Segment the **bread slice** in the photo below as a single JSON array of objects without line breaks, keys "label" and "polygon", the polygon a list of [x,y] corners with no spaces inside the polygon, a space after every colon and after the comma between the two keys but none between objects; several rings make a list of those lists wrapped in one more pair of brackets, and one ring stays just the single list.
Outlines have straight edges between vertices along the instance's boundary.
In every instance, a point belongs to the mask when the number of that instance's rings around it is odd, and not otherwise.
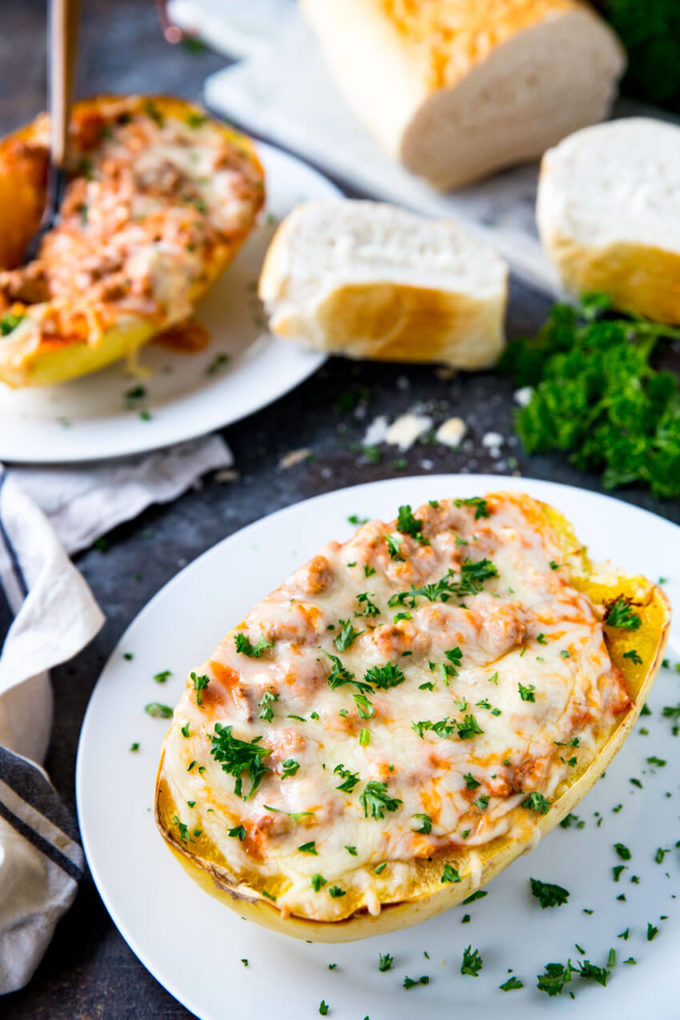
[{"label": "bread slice", "polygon": [[302,8],[318,36],[331,72],[349,105],[390,155],[440,189],[457,188],[502,168],[540,156],[546,148],[577,129],[602,119],[608,111],[625,64],[624,52],[614,32],[592,9],[576,0],[422,0],[417,4],[398,0],[301,0]]},{"label": "bread slice", "polygon": [[314,201],[297,207],[280,225],[267,254],[260,279],[259,292],[267,311],[272,332],[296,340],[314,349],[342,353],[350,357],[411,362],[442,362],[457,368],[474,369],[491,366],[499,357],[504,341],[503,321],[507,295],[507,266],[494,250],[450,221],[434,221],[387,204],[341,199]]},{"label": "bread slice", "polygon": [[680,323],[680,127],[650,118],[627,118],[580,130],[544,155],[538,189],[537,216],[541,239],[566,289],[577,295],[594,290],[608,292],[615,305],[667,323]]}]

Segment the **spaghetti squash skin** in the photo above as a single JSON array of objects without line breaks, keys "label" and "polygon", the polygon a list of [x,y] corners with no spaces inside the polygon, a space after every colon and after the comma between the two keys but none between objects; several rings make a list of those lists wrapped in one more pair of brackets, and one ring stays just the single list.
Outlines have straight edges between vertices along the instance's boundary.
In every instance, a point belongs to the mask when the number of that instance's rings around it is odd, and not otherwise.
[{"label": "spaghetti squash skin", "polygon": [[[670,623],[670,607],[662,590],[641,577],[627,577],[610,566],[591,563],[568,522],[558,511],[523,494],[495,493],[475,501],[443,500],[401,517],[390,526],[370,521],[345,545],[332,544],[267,598],[225,639],[208,662],[191,674],[164,744],[156,788],[156,822],[169,848],[199,885],[243,916],[295,937],[327,942],[348,941],[381,934],[423,921],[464,900],[555,827],[590,790],[629,735],[660,666]],[[288,676],[288,691],[266,657],[291,637],[295,610],[276,620],[278,633],[272,633],[267,605],[290,602],[293,585],[311,587],[303,613],[333,597],[335,581],[320,559],[337,571],[361,573],[355,587],[380,592],[373,602],[380,613],[352,617],[352,629],[365,629],[341,652],[323,620],[315,621],[323,679],[297,722],[283,724],[279,718],[300,679]],[[359,699],[354,710],[337,709],[347,728],[338,742],[331,732],[311,764],[305,747],[334,722],[326,710],[352,683],[332,686],[333,655],[359,679],[358,661],[369,664],[372,647],[408,632],[413,655],[392,654],[390,660],[405,676],[390,688],[368,690],[373,713]],[[242,771],[240,797],[235,793],[235,771],[225,776],[207,748],[220,746],[218,731],[226,726],[264,751],[258,762],[268,768],[253,787],[253,772]],[[441,659],[442,635],[454,617],[459,628],[479,613],[484,636],[457,644],[460,652],[443,660],[457,667],[429,671],[435,692],[410,680],[421,680],[418,649],[434,613],[441,615],[420,658]],[[443,557],[450,557],[452,597],[437,602],[446,585],[426,596],[401,580],[414,569],[439,571]],[[533,586],[507,596],[507,566],[518,549],[525,580],[544,561],[548,572]],[[487,563],[487,579],[470,595],[456,587],[464,562]],[[368,783],[384,776],[383,818],[359,808]],[[451,701],[451,724],[434,729],[435,714],[412,705],[433,696]],[[552,704],[574,682],[587,697],[567,693],[568,719],[556,740]],[[393,771],[384,756],[383,728],[399,732],[404,712],[414,732],[391,744]],[[235,676],[230,651],[247,636],[252,654]],[[548,619],[543,584],[548,584],[564,608],[563,619]],[[521,734],[538,720],[531,743],[553,745],[555,751],[531,756]],[[623,607],[632,628],[607,625],[612,605]],[[365,764],[339,773],[331,748]],[[335,835],[347,844],[345,871],[339,871],[332,843]],[[501,761],[493,748],[494,725],[512,747]],[[520,626],[498,632],[498,620],[507,619],[511,604],[522,619]],[[348,771],[357,775],[338,808],[336,789]],[[462,833],[454,810],[445,826],[445,809],[463,797]],[[427,810],[411,816],[414,781]],[[385,553],[388,535],[397,540],[401,562]],[[430,773],[417,773],[420,753],[436,762]],[[297,771],[285,778],[286,754],[300,759]],[[447,783],[444,809],[437,809],[437,790]],[[299,877],[309,859],[310,892]],[[258,698],[264,689],[273,693],[258,714]],[[462,731],[472,713],[480,733]],[[385,837],[382,857],[375,849],[375,831]],[[357,735],[367,729],[370,743],[357,747]],[[316,704],[323,719],[316,723],[307,709]],[[250,707],[244,717],[238,706],[242,694]],[[392,592],[393,608],[385,607],[385,592]],[[550,657],[554,641],[562,664]],[[558,673],[577,659],[575,672]],[[398,611],[412,618],[391,623]],[[484,695],[472,703],[471,688]]]},{"label": "spaghetti squash skin", "polygon": [[251,230],[264,200],[264,174],[250,140],[183,100],[162,96],[103,96],[75,103],[70,129],[69,181],[57,226],[45,236],[36,261],[21,267],[22,252],[38,225],[45,200],[49,122],[45,114],[0,142],[0,380],[12,387],[55,384],[95,371],[125,356],[132,362],[139,348],[160,333],[188,318],[199,300],[236,255]]}]

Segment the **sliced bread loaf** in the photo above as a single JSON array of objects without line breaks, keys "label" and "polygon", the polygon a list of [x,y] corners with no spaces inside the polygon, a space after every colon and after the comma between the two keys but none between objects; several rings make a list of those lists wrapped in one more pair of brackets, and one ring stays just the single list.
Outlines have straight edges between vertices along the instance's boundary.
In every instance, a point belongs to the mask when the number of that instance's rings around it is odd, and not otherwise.
[{"label": "sliced bread loaf", "polygon": [[537,217],[541,238],[565,288],[576,296],[591,290],[608,292],[616,306],[668,323],[680,323],[680,127],[651,118],[631,118],[612,121],[577,132],[546,153],[542,163],[537,202]]},{"label": "sliced bread loaf", "polygon": [[331,198],[298,206],[280,225],[267,254],[260,279],[259,292],[267,311],[272,332],[301,342],[315,349],[342,353],[351,357],[412,362],[442,362],[458,368],[473,369],[492,365],[499,357],[504,341],[503,323],[507,292],[507,267],[495,251],[453,222],[431,220],[387,204]]},{"label": "sliced bread loaf", "polygon": [[331,73],[349,105],[391,156],[441,189],[460,187],[491,172],[540,156],[546,148],[577,129],[602,119],[608,110],[625,63],[624,52],[614,32],[587,4],[574,0],[301,0],[301,7],[318,36]]}]

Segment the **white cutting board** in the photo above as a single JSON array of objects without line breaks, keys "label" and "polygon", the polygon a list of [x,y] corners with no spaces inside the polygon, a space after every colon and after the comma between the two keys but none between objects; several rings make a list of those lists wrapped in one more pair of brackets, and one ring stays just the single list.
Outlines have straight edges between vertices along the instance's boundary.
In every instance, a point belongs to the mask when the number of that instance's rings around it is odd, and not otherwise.
[{"label": "white cutting board", "polygon": [[[241,60],[205,80],[204,99],[213,110],[251,131],[296,152],[353,189],[437,217],[457,219],[497,248],[520,278],[546,291],[556,290],[555,278],[540,246],[534,216],[538,163],[521,166],[455,193],[441,194],[388,158],[348,108],[327,71],[315,37],[291,0],[171,0],[169,11],[178,25],[198,32],[211,46]],[[616,107],[619,114],[658,112],[627,102]]]}]

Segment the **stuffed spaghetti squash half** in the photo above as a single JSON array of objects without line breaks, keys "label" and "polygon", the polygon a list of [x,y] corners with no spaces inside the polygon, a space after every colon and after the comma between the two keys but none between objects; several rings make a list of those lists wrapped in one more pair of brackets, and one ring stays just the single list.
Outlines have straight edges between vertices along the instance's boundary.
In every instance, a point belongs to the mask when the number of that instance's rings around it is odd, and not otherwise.
[{"label": "stuffed spaghetti squash half", "polygon": [[45,202],[49,123],[45,114],[0,142],[0,380],[13,387],[55,384],[99,369],[122,357],[133,359],[138,349],[156,335],[190,317],[196,303],[235,256],[251,230],[264,199],[264,173],[250,141],[187,102],[164,96],[95,97],[75,105],[69,132],[69,177],[57,224],[44,237],[36,259],[21,266],[26,245],[37,228]]},{"label": "stuffed spaghetti squash half", "polygon": [[593,565],[562,514],[524,494],[500,492],[478,498],[433,500],[416,511],[405,505],[391,524],[370,520],[345,544],[331,543],[254,608],[189,678],[163,746],[156,791],[156,820],[164,839],[195,880],[243,916],[297,937],[321,941],[344,941],[380,934],[421,921],[462,901],[550,831],[594,785],[629,734],[659,667],[671,618],[664,592],[642,577],[628,577],[608,565]]}]

